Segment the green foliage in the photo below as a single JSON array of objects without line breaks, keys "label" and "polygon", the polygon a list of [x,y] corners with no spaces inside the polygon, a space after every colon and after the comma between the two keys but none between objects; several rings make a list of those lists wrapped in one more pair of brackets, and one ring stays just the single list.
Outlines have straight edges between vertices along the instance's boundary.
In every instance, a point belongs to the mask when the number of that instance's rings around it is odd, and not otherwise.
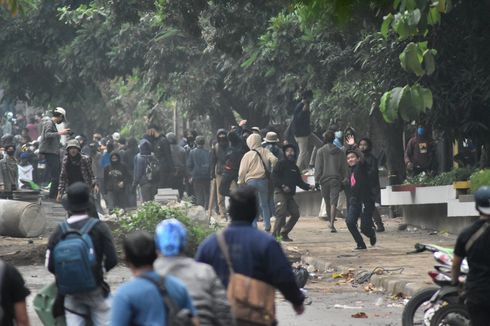
[{"label": "green foliage", "polygon": [[410,177],[405,180],[405,184],[416,184],[431,186],[437,186],[450,185],[458,181],[466,181],[470,179],[470,177],[474,171],[474,169],[466,168],[458,168],[450,171],[446,172],[433,176],[422,173],[414,177]]},{"label": "green foliage", "polygon": [[136,230],[144,230],[153,234],[158,224],[165,219],[175,218],[184,224],[187,230],[188,244],[186,250],[186,254],[193,256],[197,248],[202,241],[214,231],[197,224],[187,217],[184,210],[177,208],[170,208],[159,204],[155,202],[146,202],[135,212],[128,216],[123,216],[119,217],[120,234],[123,235]]},{"label": "green foliage", "polygon": [[480,187],[485,186],[489,186],[490,184],[490,169],[483,169],[472,174],[470,178],[471,193],[475,193]]},{"label": "green foliage", "polygon": [[434,72],[435,68],[435,62],[434,58],[437,53],[437,51],[433,49],[427,49],[427,42],[420,42],[416,43],[410,42],[405,48],[399,57],[400,61],[402,67],[405,71],[412,72],[419,77],[425,75],[425,74],[430,75]]},{"label": "green foliage", "polygon": [[403,121],[410,122],[418,119],[420,115],[426,112],[426,110],[431,109],[433,104],[432,94],[430,90],[419,85],[418,83],[412,86],[407,85],[403,87],[397,87],[386,93],[381,97],[379,108],[386,122],[392,123],[400,117]]}]

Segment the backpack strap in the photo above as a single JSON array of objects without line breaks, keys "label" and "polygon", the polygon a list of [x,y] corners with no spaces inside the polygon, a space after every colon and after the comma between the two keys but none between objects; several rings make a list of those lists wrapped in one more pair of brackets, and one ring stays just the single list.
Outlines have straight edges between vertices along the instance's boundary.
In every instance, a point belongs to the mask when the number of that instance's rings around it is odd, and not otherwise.
[{"label": "backpack strap", "polygon": [[489,226],[489,222],[485,222],[474,234],[470,237],[465,246],[465,251],[467,255],[468,253],[468,252],[474,244],[481,236],[485,234],[490,225]]},{"label": "backpack strap", "polygon": [[89,218],[89,219],[83,226],[80,230],[80,233],[83,234],[88,234],[91,230],[91,229],[100,221],[94,218]]},{"label": "backpack strap", "polygon": [[234,271],[229,251],[229,248],[226,242],[226,240],[224,236],[224,230],[216,234],[218,244],[222,252],[228,267],[230,274],[234,274]]},{"label": "backpack strap", "polygon": [[142,275],[137,276],[139,277],[146,280],[150,282],[156,286],[159,292],[162,297],[164,303],[164,307],[166,307],[168,311],[167,316],[167,324],[171,313],[176,313],[178,310],[176,305],[169,296],[165,284],[165,277],[160,277],[158,281],[151,277],[151,276],[142,274],[144,275]]},{"label": "backpack strap", "polygon": [[62,236],[73,230],[68,223],[68,222],[65,221],[65,222],[60,223],[60,228],[62,232]]}]

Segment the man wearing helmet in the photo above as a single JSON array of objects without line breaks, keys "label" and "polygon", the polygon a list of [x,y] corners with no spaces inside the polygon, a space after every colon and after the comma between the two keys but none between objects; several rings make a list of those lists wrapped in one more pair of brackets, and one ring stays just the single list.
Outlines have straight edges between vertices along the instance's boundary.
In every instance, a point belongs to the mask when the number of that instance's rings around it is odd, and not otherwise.
[{"label": "man wearing helmet", "polygon": [[61,145],[60,140],[61,136],[70,134],[71,130],[69,129],[58,130],[56,126],[65,120],[66,114],[65,110],[61,106],[52,111],[54,112],[52,118],[43,123],[39,152],[45,156],[51,184],[49,194],[49,198],[53,200],[57,198],[58,188],[60,173],[60,149]]},{"label": "man wearing helmet", "polygon": [[461,232],[458,238],[455,246],[452,273],[453,284],[457,285],[462,261],[466,256],[469,266],[469,271],[465,286],[466,294],[466,304],[470,315],[471,325],[476,326],[488,325],[490,318],[490,304],[488,300],[490,296],[490,194],[490,186],[484,186],[479,188],[475,195],[475,200],[476,208],[480,214],[480,218],[471,225]]}]

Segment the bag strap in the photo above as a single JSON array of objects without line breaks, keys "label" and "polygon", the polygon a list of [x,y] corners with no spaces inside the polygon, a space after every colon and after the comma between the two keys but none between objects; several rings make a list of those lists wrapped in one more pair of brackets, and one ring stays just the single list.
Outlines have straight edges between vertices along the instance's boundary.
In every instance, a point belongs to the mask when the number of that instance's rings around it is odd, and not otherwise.
[{"label": "bag strap", "polygon": [[485,234],[490,225],[489,226],[489,222],[485,222],[474,234],[470,237],[465,246],[465,250],[467,254],[468,252],[474,244],[481,236]]},{"label": "bag strap", "polygon": [[89,219],[83,226],[80,230],[80,233],[83,234],[88,234],[91,230],[91,229],[100,221],[94,218],[89,218]]},{"label": "bag strap", "polygon": [[177,311],[177,307],[174,303],[170,298],[168,294],[168,292],[165,286],[165,277],[160,277],[160,278],[159,282],[150,276],[146,275],[140,275],[137,277],[139,277],[146,280],[150,282],[156,286],[159,292],[162,297],[164,303],[164,307],[166,307],[167,308],[169,313],[167,313],[167,320],[170,316],[171,311],[172,312],[176,312]]},{"label": "bag strap", "polygon": [[64,235],[69,232],[73,230],[68,223],[68,222],[65,221],[65,222],[60,223],[60,227],[62,232],[62,235]]},{"label": "bag strap", "polygon": [[222,252],[229,270],[230,274],[234,274],[234,271],[229,251],[229,248],[226,242],[226,240],[224,234],[224,230],[216,234],[217,238],[218,244]]},{"label": "bag strap", "polygon": [[270,172],[268,168],[267,168],[265,163],[261,155],[258,151],[254,149],[253,151],[256,152],[259,157],[261,162],[262,162],[263,167],[265,171],[265,174],[271,173]]}]

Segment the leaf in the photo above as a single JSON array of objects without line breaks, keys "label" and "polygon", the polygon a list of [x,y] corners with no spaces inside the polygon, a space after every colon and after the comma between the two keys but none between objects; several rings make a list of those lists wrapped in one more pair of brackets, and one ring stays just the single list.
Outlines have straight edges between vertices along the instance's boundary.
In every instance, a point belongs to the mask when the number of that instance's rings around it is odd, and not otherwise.
[{"label": "leaf", "polygon": [[397,16],[402,16],[398,14],[395,16],[394,29],[395,31],[398,35],[399,40],[403,40],[407,38],[410,34],[410,29],[406,20],[404,17],[398,17],[398,19],[397,20]]},{"label": "leaf", "polygon": [[392,123],[395,121],[397,113],[393,114],[394,113],[390,111],[389,104],[390,92],[385,92],[381,98],[379,107],[384,119],[387,123]]},{"label": "leaf", "polygon": [[427,110],[432,108],[433,104],[433,97],[432,93],[429,89],[422,87],[420,87],[419,91],[423,99],[423,102],[424,112]]},{"label": "leaf", "polygon": [[427,75],[431,75],[435,70],[435,61],[434,54],[435,50],[433,50],[429,49],[424,52],[423,58],[424,68]]},{"label": "leaf", "polygon": [[427,17],[427,23],[432,26],[439,24],[441,19],[440,13],[437,7],[432,7],[428,10]]},{"label": "leaf", "polygon": [[425,72],[422,67],[423,56],[420,52],[421,52],[417,44],[412,42],[407,45],[403,51],[399,56],[401,65],[404,70],[413,72],[418,76],[424,76]]},{"label": "leaf", "polygon": [[385,39],[387,38],[389,30],[389,28],[394,19],[394,17],[390,12],[390,14],[384,17],[383,18],[383,23],[382,23],[380,32]]},{"label": "leaf", "polygon": [[244,61],[241,65],[242,68],[247,68],[251,66],[256,60],[258,56],[258,51],[254,51],[247,60]]},{"label": "leaf", "polygon": [[416,10],[411,11],[408,16],[408,22],[409,26],[413,26],[411,27],[417,26],[421,18],[421,13],[419,9],[414,9]]},{"label": "leaf", "polygon": [[439,0],[437,6],[438,11],[442,13],[448,13],[452,8],[452,4],[451,0]]},{"label": "leaf", "polygon": [[414,109],[411,104],[411,93],[410,86],[406,85],[402,89],[400,96],[400,101],[398,107],[398,111],[400,115],[401,118],[405,121],[409,122],[415,119],[410,118],[417,115],[413,113]]}]

